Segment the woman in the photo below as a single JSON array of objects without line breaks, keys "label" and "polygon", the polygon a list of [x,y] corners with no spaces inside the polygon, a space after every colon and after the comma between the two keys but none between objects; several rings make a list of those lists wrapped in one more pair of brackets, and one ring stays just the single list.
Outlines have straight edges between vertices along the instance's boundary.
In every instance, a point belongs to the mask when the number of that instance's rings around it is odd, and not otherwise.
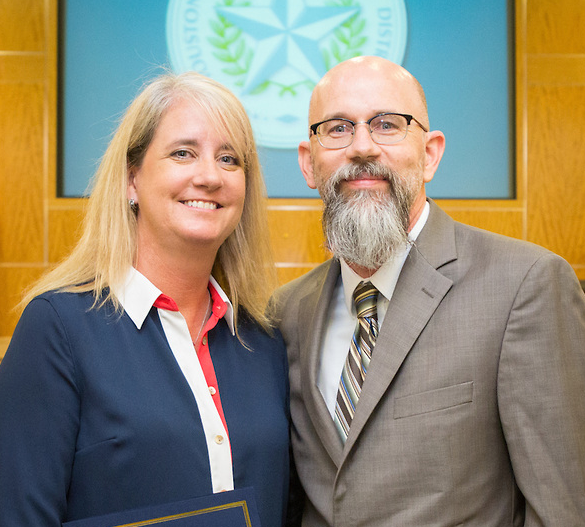
[{"label": "woman", "polygon": [[195,73],[161,76],[148,85],[129,108],[103,158],[89,202],[82,238],[70,256],[33,288],[0,370],[0,524],[58,526],[63,522],[123,510],[178,501],[241,487],[253,487],[262,524],[270,527],[282,524],[288,481],[288,391],[286,359],[282,341],[272,333],[264,311],[272,286],[267,231],[263,210],[264,189],[250,123],[240,102],[221,84]]}]

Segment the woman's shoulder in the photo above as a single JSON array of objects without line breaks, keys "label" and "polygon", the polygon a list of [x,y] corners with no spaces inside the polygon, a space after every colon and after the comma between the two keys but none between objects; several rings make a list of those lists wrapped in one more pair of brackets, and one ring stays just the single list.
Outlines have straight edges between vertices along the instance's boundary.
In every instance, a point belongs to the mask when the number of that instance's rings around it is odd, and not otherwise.
[{"label": "woman's shoulder", "polygon": [[[57,313],[61,316],[65,316],[69,313],[90,312],[96,310],[102,303],[98,297],[97,301],[92,291],[73,292],[58,290],[51,290],[40,294],[33,298],[25,308],[23,316],[31,311],[38,314],[53,312]],[[113,311],[113,308],[106,303],[99,310]]]}]

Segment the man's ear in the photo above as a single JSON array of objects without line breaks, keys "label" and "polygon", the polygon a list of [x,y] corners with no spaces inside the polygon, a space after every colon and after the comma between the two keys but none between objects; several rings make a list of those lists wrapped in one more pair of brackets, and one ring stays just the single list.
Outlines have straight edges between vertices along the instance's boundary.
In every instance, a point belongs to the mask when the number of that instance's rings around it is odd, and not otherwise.
[{"label": "man's ear", "polygon": [[426,184],[431,181],[438,167],[445,150],[445,137],[443,133],[439,131],[431,131],[426,134],[426,143],[425,150],[426,154],[425,159],[424,174],[423,179]]},{"label": "man's ear", "polygon": [[310,147],[310,141],[303,141],[299,144],[298,151],[298,160],[299,166],[308,186],[313,189],[317,189],[316,188],[313,171],[313,166],[311,158]]}]

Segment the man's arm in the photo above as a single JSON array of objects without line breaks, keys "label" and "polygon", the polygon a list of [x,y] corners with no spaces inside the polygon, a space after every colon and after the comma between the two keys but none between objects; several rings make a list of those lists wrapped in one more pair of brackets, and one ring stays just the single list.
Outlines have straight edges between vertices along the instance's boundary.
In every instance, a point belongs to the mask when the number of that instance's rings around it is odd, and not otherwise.
[{"label": "man's arm", "polygon": [[501,420],[516,480],[526,502],[525,526],[585,526],[585,297],[571,267],[562,259],[549,253],[539,259],[528,271],[517,293],[509,318],[503,342],[498,377],[498,401]]}]

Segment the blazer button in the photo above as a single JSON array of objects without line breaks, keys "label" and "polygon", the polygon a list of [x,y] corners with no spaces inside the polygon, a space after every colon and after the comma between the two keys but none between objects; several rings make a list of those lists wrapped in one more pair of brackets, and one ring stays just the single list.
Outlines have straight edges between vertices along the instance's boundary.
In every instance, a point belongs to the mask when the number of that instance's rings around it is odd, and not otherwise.
[{"label": "blazer button", "polygon": [[212,396],[216,394],[216,390],[213,386],[209,386],[209,392]]},{"label": "blazer button", "polygon": [[216,435],[214,439],[215,439],[216,444],[220,445],[223,444],[224,440],[223,436],[219,435]]}]

